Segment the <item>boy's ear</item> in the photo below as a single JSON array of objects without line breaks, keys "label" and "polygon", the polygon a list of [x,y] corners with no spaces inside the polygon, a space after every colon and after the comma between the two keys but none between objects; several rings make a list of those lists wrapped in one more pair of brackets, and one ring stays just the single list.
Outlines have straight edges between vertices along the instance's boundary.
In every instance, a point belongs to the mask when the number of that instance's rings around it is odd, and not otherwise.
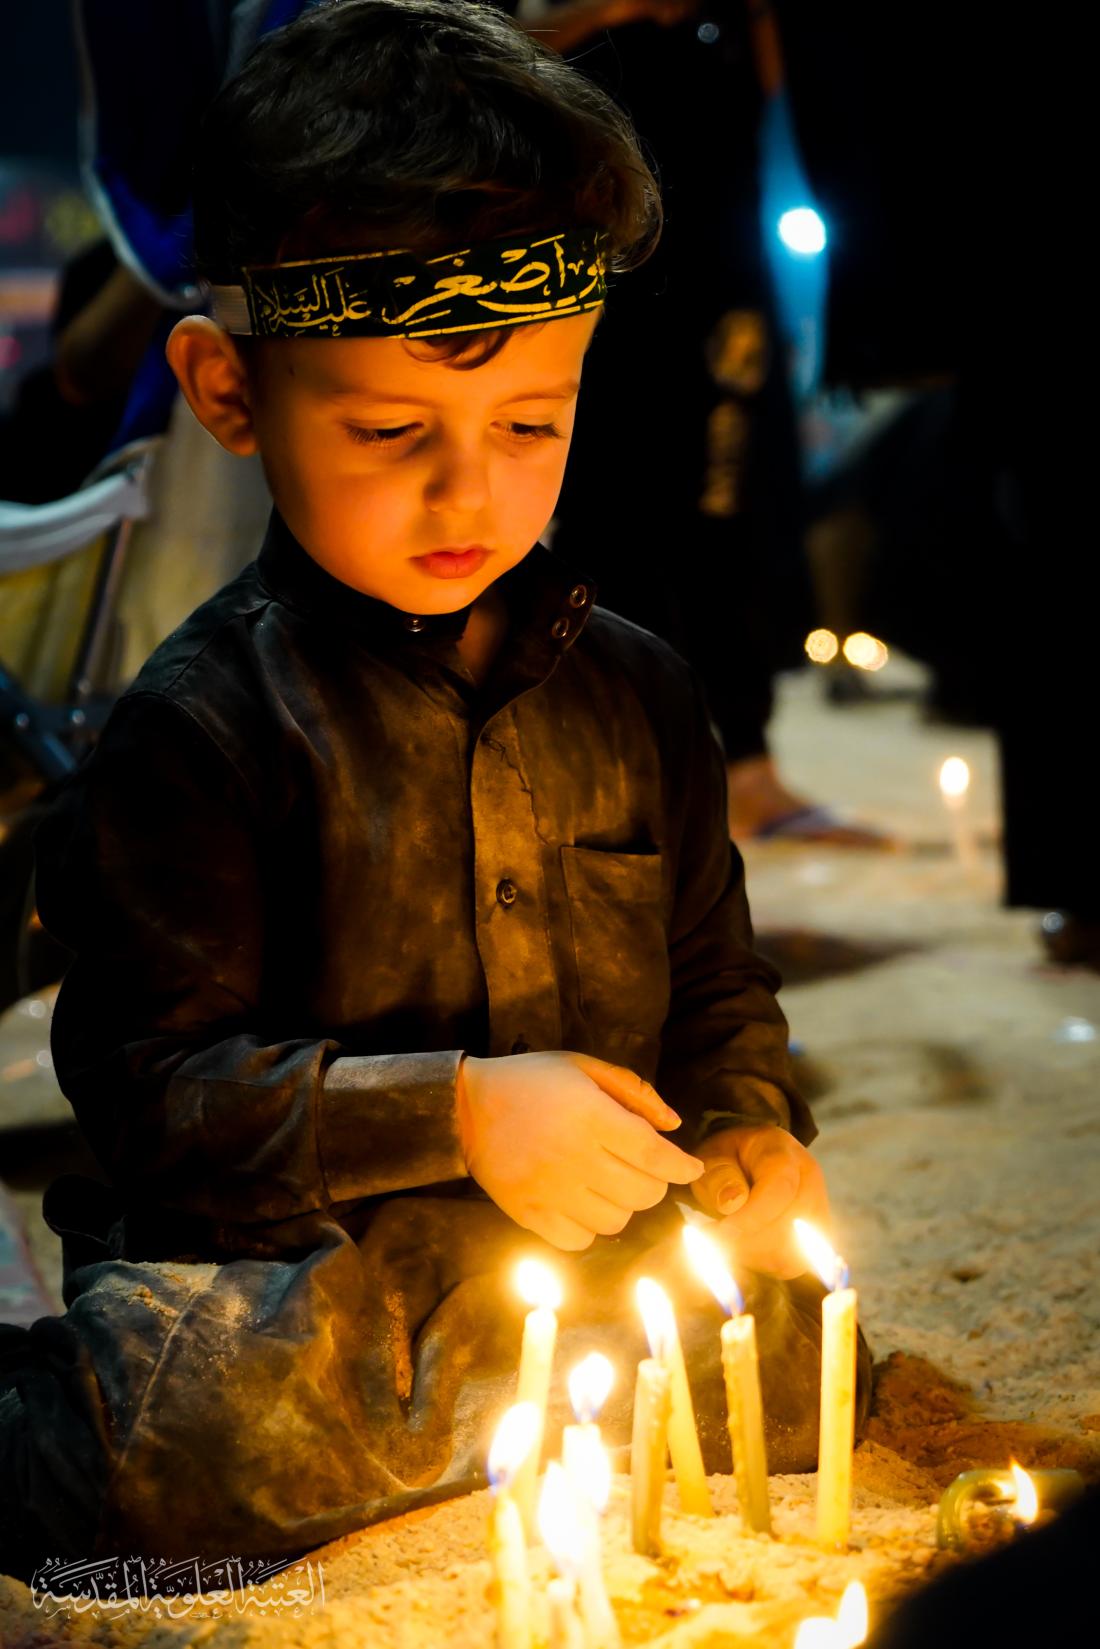
[{"label": "boy's ear", "polygon": [[194,415],[227,451],[243,457],[258,450],[252,415],[250,390],[244,363],[231,335],[206,316],[187,316],[173,328],[166,345],[166,358]]}]

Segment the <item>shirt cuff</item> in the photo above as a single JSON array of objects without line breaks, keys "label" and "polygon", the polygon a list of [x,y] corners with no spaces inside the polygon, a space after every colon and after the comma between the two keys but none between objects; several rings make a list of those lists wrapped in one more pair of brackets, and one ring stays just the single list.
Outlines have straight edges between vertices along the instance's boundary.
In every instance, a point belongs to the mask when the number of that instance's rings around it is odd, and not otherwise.
[{"label": "shirt cuff", "polygon": [[321,1168],[331,1203],[336,1203],[466,1178],[468,1174],[459,1139],[456,1106],[456,1081],[463,1050],[402,1055],[346,1056],[336,1059],[326,1072],[318,1117],[318,1145]]}]

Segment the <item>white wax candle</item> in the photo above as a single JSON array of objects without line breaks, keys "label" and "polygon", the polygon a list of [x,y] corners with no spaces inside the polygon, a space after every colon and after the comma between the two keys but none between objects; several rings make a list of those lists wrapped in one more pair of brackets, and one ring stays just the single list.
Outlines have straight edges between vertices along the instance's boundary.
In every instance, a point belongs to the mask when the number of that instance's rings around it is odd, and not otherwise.
[{"label": "white wax candle", "polygon": [[830,1548],[845,1548],[849,1537],[857,1358],[857,1292],[849,1287],[830,1292],[823,1301],[822,1371],[817,1512],[817,1532],[819,1543]]},{"label": "white wax candle", "polygon": [[493,1567],[497,1649],[531,1649],[530,1593],[526,1540],[519,1511],[511,1495],[504,1490],[494,1494],[490,1522],[490,1556]]},{"label": "white wax candle", "polygon": [[955,851],[960,868],[969,875],[978,865],[978,857],[968,804],[970,776],[968,766],[962,758],[950,757],[942,764],[939,780],[940,790],[952,829]]},{"label": "white wax candle", "polygon": [[488,1469],[493,1495],[489,1524],[489,1548],[494,1580],[493,1587],[497,1649],[531,1649],[531,1602],[527,1558],[527,1546],[520,1513],[509,1490],[518,1467],[531,1447],[538,1418],[533,1404],[515,1405],[505,1413],[494,1435],[489,1454]]},{"label": "white wax candle", "polygon": [[849,1537],[857,1362],[857,1292],[847,1285],[847,1267],[821,1234],[805,1221],[796,1218],[794,1225],[803,1248],[825,1286],[831,1290],[822,1302],[822,1345],[817,1504],[817,1541],[831,1549],[846,1547]]},{"label": "white wax candle", "polygon": [[548,1584],[547,1595],[550,1628],[549,1649],[586,1649],[583,1630],[575,1606],[576,1585],[572,1578],[562,1576],[551,1579]]},{"label": "white wax candle", "polygon": [[607,1497],[603,1480],[608,1472],[606,1451],[602,1444],[599,1427],[594,1421],[564,1426],[562,1433],[562,1465],[578,1493],[587,1496],[600,1511]]},{"label": "white wax candle", "polygon": [[694,1268],[731,1318],[722,1326],[720,1338],[732,1459],[742,1521],[752,1531],[771,1534],[771,1525],[762,1408],[754,1317],[742,1313],[742,1296],[719,1243],[689,1223],[683,1227],[684,1246]]},{"label": "white wax candle", "polygon": [[661,1556],[660,1534],[668,1448],[667,1434],[670,1402],[669,1373],[664,1364],[651,1357],[638,1363],[634,1403],[631,1457],[632,1543],[634,1551],[650,1557]]},{"label": "white wax candle", "polygon": [[562,1466],[553,1460],[548,1465],[539,1502],[538,1519],[541,1534],[559,1571],[579,1584],[579,1609],[585,1649],[620,1649],[620,1633],[607,1594],[602,1573],[597,1513],[587,1495],[578,1493]]},{"label": "white wax candle", "polygon": [[671,1304],[663,1289],[649,1278],[643,1278],[637,1283],[636,1292],[652,1354],[668,1367],[670,1379],[670,1413],[668,1427],[669,1448],[682,1511],[689,1514],[708,1517],[714,1515],[704,1469],[683,1353]]},{"label": "white wax candle", "polygon": [[512,1488],[529,1542],[536,1538],[537,1486],[557,1331],[556,1307],[560,1304],[560,1290],[552,1272],[537,1261],[522,1261],[517,1270],[517,1283],[521,1292],[536,1305],[525,1317],[516,1399],[534,1404],[538,1415],[537,1431],[531,1451],[516,1474]]},{"label": "white wax candle", "polygon": [[750,1315],[739,1315],[728,1320],[721,1328],[721,1344],[733,1465],[742,1519],[746,1527],[756,1532],[771,1534],[771,1523],[761,1395],[754,1318]]},{"label": "white wax candle", "polygon": [[597,1418],[613,1385],[614,1371],[608,1359],[600,1353],[591,1353],[571,1370],[567,1382],[576,1423],[562,1428],[562,1464],[578,1494],[586,1498],[599,1514],[604,1510],[610,1491],[610,1462],[602,1443]]}]

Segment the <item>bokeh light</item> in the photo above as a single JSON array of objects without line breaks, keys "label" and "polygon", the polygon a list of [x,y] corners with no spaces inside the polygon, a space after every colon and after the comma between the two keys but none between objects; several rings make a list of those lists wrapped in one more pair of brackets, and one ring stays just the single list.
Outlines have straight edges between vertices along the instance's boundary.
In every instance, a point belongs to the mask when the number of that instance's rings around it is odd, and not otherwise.
[{"label": "bokeh light", "polygon": [[830,629],[814,629],[806,638],[804,645],[805,652],[813,663],[822,665],[830,662],[837,656],[840,646],[837,636]]},{"label": "bokeh light", "polygon": [[864,632],[855,632],[847,637],[843,645],[844,658],[854,667],[865,671],[874,672],[882,669],[889,659],[889,653],[885,643]]}]

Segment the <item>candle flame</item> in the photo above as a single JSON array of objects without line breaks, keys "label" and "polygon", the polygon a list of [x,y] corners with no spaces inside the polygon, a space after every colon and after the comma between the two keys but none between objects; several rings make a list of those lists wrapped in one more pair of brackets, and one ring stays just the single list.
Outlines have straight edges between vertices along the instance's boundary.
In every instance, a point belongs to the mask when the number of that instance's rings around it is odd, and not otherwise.
[{"label": "candle flame", "polygon": [[739,1315],[744,1306],[739,1288],[726,1263],[722,1250],[716,1242],[695,1226],[685,1225],[682,1232],[683,1240],[690,1262],[700,1278],[716,1297],[719,1303],[729,1316]]},{"label": "candle flame", "polygon": [[847,1285],[848,1269],[844,1261],[831,1246],[825,1237],[814,1226],[797,1217],[794,1221],[795,1231],[803,1251],[811,1266],[826,1287],[834,1291]]},{"label": "candle flame", "polygon": [[871,635],[864,632],[855,632],[847,637],[843,645],[844,657],[851,666],[870,672],[875,672],[883,668],[889,659],[888,648],[882,641]]},{"label": "candle flame", "polygon": [[853,1581],[846,1587],[839,1606],[837,1620],[845,1649],[856,1649],[865,1642],[869,1627],[869,1613],[866,1591],[861,1582]]},{"label": "candle flame", "polygon": [[1012,1510],[1013,1517],[1021,1523],[1029,1524],[1035,1521],[1039,1507],[1036,1486],[1030,1475],[1013,1460],[1010,1465],[1015,1489],[1015,1500]]},{"label": "candle flame", "polygon": [[560,1285],[554,1273],[540,1261],[532,1259],[523,1259],[518,1264],[515,1275],[515,1285],[522,1298],[533,1307],[556,1311],[562,1303],[562,1293]]},{"label": "candle flame", "polygon": [[551,1461],[547,1466],[538,1503],[537,1518],[540,1535],[559,1573],[569,1578],[577,1578],[583,1558],[583,1519],[579,1513],[576,1491],[559,1462]]},{"label": "candle flame", "polygon": [[488,1474],[494,1487],[507,1489],[534,1445],[540,1429],[540,1412],[534,1402],[523,1402],[514,1405],[505,1412],[494,1434],[488,1457]]},{"label": "candle flame", "polygon": [[794,1649],[856,1649],[865,1643],[869,1626],[869,1614],[866,1593],[862,1584],[857,1581],[848,1585],[841,1599],[836,1620],[825,1617],[813,1617],[802,1620],[795,1641]]},{"label": "candle flame", "polygon": [[827,664],[835,658],[839,650],[839,642],[835,633],[826,628],[818,628],[809,633],[804,641],[804,649],[809,659],[816,664]]},{"label": "candle flame", "polygon": [[614,1369],[609,1360],[601,1353],[591,1353],[572,1369],[568,1377],[568,1387],[571,1403],[576,1420],[582,1423],[595,1421],[603,1407],[614,1381]]},{"label": "candle flame", "polygon": [[944,797],[961,797],[965,795],[970,783],[970,771],[967,763],[961,757],[949,757],[942,765],[939,776],[939,786]]},{"label": "candle flame", "polygon": [[794,1644],[794,1649],[844,1649],[844,1640],[837,1622],[824,1617],[805,1618],[799,1625]]},{"label": "candle flame", "polygon": [[652,1356],[663,1363],[678,1339],[673,1309],[667,1293],[651,1278],[640,1278],[636,1285],[636,1301],[642,1317],[646,1335]]}]

